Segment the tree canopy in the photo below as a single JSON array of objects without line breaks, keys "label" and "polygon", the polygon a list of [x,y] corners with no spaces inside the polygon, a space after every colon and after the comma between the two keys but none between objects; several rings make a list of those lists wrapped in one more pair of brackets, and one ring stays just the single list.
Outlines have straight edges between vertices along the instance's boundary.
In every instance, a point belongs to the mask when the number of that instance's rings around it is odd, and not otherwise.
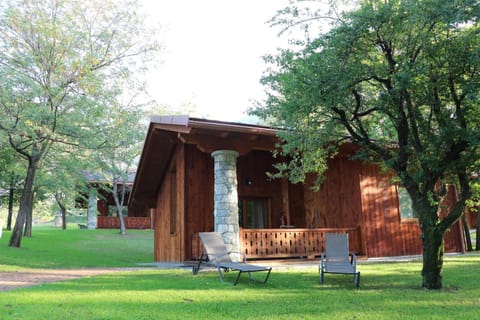
[{"label": "tree canopy", "polygon": [[0,89],[0,129],[4,134],[10,146],[25,160],[27,171],[15,227],[10,240],[10,246],[20,246],[21,231],[31,207],[36,173],[49,152],[54,152],[57,147],[63,150],[65,145],[72,147],[71,152],[101,148],[105,141],[99,141],[98,137],[107,137],[99,131],[110,129],[107,125],[111,121],[120,98],[131,92],[135,72],[142,69],[158,50],[158,43],[152,40],[153,34],[144,24],[141,16],[136,13],[136,1],[109,1],[49,0],[45,1],[23,0],[3,1],[0,8],[0,78],[2,82]]},{"label": "tree canopy", "polygon": [[[370,161],[378,162],[395,172],[400,184],[405,187],[412,199],[422,232],[424,262],[422,271],[424,287],[434,289],[441,288],[441,276],[444,234],[462,215],[465,202],[470,196],[469,179],[479,157],[480,75],[480,28],[478,21],[480,14],[480,2],[472,0],[451,1],[433,0],[371,0],[361,2],[355,9],[329,17],[329,21],[333,21],[331,29],[323,34],[313,35],[296,43],[302,45],[297,49],[285,49],[265,58],[272,65],[261,80],[267,89],[268,99],[253,112],[285,130],[281,134],[285,142],[282,150],[293,160],[279,167],[294,180],[302,180],[306,172],[322,173],[326,168],[326,158],[332,154],[333,148],[346,141],[351,141],[362,147],[357,157]],[[443,220],[439,216],[440,204],[445,193],[444,183],[456,184],[460,200]],[[298,10],[290,8],[283,12],[281,24],[286,24],[285,15],[298,22],[287,25],[300,25],[303,21],[325,23],[325,17],[312,10],[309,17],[300,16]]]}]

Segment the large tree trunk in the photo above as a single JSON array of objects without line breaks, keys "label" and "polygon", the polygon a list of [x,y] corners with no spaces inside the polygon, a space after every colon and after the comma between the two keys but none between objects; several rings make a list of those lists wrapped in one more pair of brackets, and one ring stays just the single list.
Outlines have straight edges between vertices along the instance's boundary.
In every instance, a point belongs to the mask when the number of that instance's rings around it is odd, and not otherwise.
[{"label": "large tree trunk", "polygon": [[62,222],[62,229],[65,230],[66,230],[66,211],[67,211],[63,201],[62,200],[63,197],[57,193],[56,192],[55,197],[56,201],[59,207],[61,212]]},{"label": "large tree trunk", "polygon": [[33,214],[33,209],[34,193],[36,192],[32,191],[31,195],[30,206],[25,221],[24,236],[27,237],[31,237],[32,235]]},{"label": "large tree trunk", "polygon": [[7,230],[11,230],[11,226],[13,213],[14,193],[15,192],[14,183],[14,177],[12,173],[11,183],[9,191],[8,211],[7,222],[7,227],[6,225]]},{"label": "large tree trunk", "polygon": [[[423,248],[423,266],[422,270],[423,282],[423,287],[427,289],[442,289],[442,275],[443,259],[445,247],[444,242],[444,237],[446,233],[451,227],[455,223],[460,219],[464,212],[466,200],[470,197],[470,188],[465,174],[459,174],[460,188],[461,191],[459,195],[456,189],[453,185],[449,185],[441,189],[437,189],[439,195],[437,204],[432,204],[429,194],[435,194],[435,190],[429,190],[425,189],[423,194],[414,191],[419,189],[412,189],[412,193],[416,198],[412,197],[413,205],[419,218],[420,226],[422,232]],[[447,215],[442,214],[443,219],[439,216],[442,210],[449,210]]]},{"label": "large tree trunk", "polygon": [[14,228],[11,235],[9,242],[9,247],[20,247],[22,238],[22,233],[26,218],[32,208],[33,190],[33,185],[40,156],[33,156],[29,159],[28,164],[27,172],[21,197],[20,204]]},{"label": "large tree trunk", "polygon": [[30,209],[27,213],[26,217],[25,218],[24,228],[23,235],[25,237],[31,237],[32,220],[32,216],[31,211],[32,213],[32,209]]},{"label": "large tree trunk", "polygon": [[442,286],[442,276],[441,274],[443,265],[444,247],[444,234],[435,227],[427,227],[423,232],[423,266],[422,271],[423,283],[423,287],[427,289],[440,289]]},{"label": "large tree trunk", "polygon": [[61,208],[62,222],[62,229],[65,230],[67,229],[66,220],[66,208],[64,207]]}]

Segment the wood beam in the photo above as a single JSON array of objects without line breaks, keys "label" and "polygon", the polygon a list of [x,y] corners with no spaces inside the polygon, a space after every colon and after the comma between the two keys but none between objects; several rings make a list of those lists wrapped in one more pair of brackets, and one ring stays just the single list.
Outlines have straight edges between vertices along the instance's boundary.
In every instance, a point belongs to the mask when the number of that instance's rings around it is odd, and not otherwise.
[{"label": "wood beam", "polygon": [[[255,138],[251,139],[252,135],[248,135],[233,133],[213,135],[202,134],[196,133],[197,134],[178,133],[178,139],[184,143],[192,144],[196,145],[199,150],[206,153],[210,153],[216,150],[226,149],[237,151],[241,156],[253,150],[261,150],[270,151],[274,149],[276,140],[275,137],[255,135]],[[228,138],[228,141],[224,140]]]}]

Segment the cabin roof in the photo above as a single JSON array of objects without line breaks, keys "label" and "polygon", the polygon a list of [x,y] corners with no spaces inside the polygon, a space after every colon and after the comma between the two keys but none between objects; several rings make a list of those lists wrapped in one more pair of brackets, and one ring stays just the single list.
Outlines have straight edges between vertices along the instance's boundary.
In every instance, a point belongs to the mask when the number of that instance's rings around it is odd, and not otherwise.
[{"label": "cabin roof", "polygon": [[242,155],[254,150],[272,151],[278,141],[276,129],[265,126],[192,118],[186,115],[176,115],[174,116],[155,116],[151,118],[129,201],[130,207],[141,206],[154,207],[157,191],[164,177],[175,149],[180,144],[191,144],[201,151],[210,154],[214,151],[223,149],[234,150]]}]

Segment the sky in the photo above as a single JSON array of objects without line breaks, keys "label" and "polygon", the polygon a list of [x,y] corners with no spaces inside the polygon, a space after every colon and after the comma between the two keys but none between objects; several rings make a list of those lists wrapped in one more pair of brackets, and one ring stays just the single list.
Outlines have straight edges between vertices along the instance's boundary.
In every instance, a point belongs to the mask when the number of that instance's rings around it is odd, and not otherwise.
[{"label": "sky", "polygon": [[192,116],[225,121],[241,121],[247,118],[247,109],[253,106],[253,101],[260,101],[265,97],[263,88],[259,82],[262,74],[267,68],[261,57],[266,54],[276,52],[276,48],[288,46],[288,37],[278,37],[279,29],[270,27],[267,21],[288,4],[286,0],[142,0],[153,23],[159,23],[162,28],[162,44],[166,47],[161,56],[162,63],[148,72],[148,93],[161,105],[166,105],[177,111],[188,113]]}]

